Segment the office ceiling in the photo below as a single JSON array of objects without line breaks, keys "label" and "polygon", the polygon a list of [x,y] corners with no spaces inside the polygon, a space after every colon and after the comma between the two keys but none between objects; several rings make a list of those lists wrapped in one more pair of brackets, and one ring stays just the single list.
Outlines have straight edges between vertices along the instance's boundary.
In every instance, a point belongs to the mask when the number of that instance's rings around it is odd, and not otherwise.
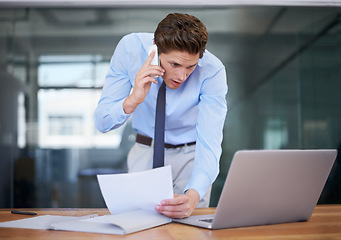
[{"label": "office ceiling", "polygon": [[250,7],[230,8],[226,7],[219,9],[215,8],[211,9],[179,9],[175,8],[171,9],[134,9],[124,8],[117,9],[99,8],[95,9],[83,8],[65,8],[7,9],[0,9],[0,21],[11,21],[15,19],[19,20],[18,28],[16,32],[22,36],[50,36],[64,34],[68,36],[74,36],[91,35],[92,33],[104,35],[121,35],[131,31],[153,31],[160,20],[169,12],[184,12],[192,14],[199,17],[206,25],[210,33],[256,34],[260,35],[270,31],[273,33],[296,33],[302,31],[308,31],[310,26],[323,20],[334,14],[340,13],[340,8],[303,8],[299,7],[295,8],[281,7]]},{"label": "office ceiling", "polygon": [[[155,8],[156,9],[112,8],[44,8],[12,9],[0,9],[0,27],[15,26],[14,29],[18,46],[17,51],[27,51],[37,57],[41,55],[56,54],[98,54],[103,55],[105,59],[109,59],[118,40],[124,35],[131,32],[153,32],[158,22],[169,12],[185,12],[199,17],[205,24],[209,32],[209,40],[208,49],[219,57],[227,66],[230,82],[230,89],[235,89],[230,95],[230,102],[236,102],[244,95],[253,91],[265,81],[267,77],[300,50],[299,47],[309,43],[309,39],[315,36],[327,26],[334,21],[333,25],[323,34],[340,33],[340,20],[341,8],[333,7],[317,8],[257,6],[259,7],[230,7],[203,9]],[[9,34],[5,31],[0,31],[0,37]]]}]

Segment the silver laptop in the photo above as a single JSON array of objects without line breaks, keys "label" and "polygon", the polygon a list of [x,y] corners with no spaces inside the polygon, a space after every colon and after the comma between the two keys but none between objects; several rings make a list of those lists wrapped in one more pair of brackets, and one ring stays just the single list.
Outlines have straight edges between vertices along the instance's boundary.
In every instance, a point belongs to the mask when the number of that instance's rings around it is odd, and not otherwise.
[{"label": "silver laptop", "polygon": [[201,215],[193,216],[183,219],[173,219],[174,222],[182,223],[212,229],[216,229],[240,227],[273,224],[302,221],[307,221],[311,216],[320,196],[335,160],[337,154],[337,150],[254,150],[252,151],[238,151],[234,156],[214,215]]}]

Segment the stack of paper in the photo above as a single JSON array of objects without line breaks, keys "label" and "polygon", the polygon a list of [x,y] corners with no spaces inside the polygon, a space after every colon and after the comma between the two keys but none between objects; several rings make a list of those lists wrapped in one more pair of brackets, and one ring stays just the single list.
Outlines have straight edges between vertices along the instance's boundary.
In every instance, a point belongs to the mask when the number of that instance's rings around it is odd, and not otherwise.
[{"label": "stack of paper", "polygon": [[98,180],[103,197],[111,215],[99,216],[92,215],[83,217],[57,216],[46,215],[9,222],[0,223],[0,227],[28,228],[35,229],[48,229],[99,233],[116,234],[126,234],[150,228],[172,222],[172,219],[162,215],[154,210],[155,205],[166,199],[173,198],[173,193],[171,167],[167,166],[142,172],[123,174],[97,175]]}]

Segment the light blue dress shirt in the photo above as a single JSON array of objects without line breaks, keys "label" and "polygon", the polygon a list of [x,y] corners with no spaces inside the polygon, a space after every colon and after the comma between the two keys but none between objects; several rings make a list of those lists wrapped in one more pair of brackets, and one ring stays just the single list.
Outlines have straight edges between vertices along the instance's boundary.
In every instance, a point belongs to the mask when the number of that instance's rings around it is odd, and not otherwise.
[{"label": "light blue dress shirt", "polygon": [[[196,141],[196,149],[193,171],[185,190],[193,188],[199,193],[201,199],[218,175],[224,122],[227,111],[226,101],[227,85],[225,67],[218,58],[206,50],[195,69],[185,82],[177,89],[166,88],[166,109],[165,132],[165,142],[176,145]],[[148,57],[148,47],[153,44],[153,33],[134,33],[124,36],[118,44],[112,57],[103,88],[101,98],[95,111],[95,124],[97,129],[103,133],[119,127],[132,115],[132,126],[137,133],[153,138],[154,131],[157,92],[163,80],[161,76],[158,80],[158,84],[152,84],[149,92],[144,102],[140,104],[132,114],[125,114],[122,105],[125,98],[129,95],[134,84],[136,74]]]}]

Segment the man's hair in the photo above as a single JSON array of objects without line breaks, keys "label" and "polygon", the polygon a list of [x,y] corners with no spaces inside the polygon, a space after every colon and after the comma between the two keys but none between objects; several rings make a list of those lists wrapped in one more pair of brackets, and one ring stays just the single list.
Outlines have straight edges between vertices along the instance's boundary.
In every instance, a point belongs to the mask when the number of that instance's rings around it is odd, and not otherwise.
[{"label": "man's hair", "polygon": [[167,15],[158,25],[155,31],[154,36],[154,41],[158,48],[159,53],[168,53],[173,50],[184,51],[188,52],[190,54],[198,54],[199,52],[199,57],[202,58],[206,47],[207,41],[207,31],[205,25],[197,18],[187,14],[173,13]]}]

